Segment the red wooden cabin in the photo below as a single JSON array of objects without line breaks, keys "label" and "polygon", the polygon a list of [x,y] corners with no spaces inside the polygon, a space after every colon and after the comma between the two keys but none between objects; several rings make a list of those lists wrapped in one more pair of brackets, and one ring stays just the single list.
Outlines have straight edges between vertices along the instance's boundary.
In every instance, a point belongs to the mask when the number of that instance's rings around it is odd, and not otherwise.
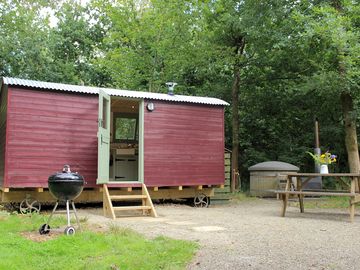
[{"label": "red wooden cabin", "polygon": [[[85,190],[94,190],[102,184],[107,184],[111,187],[124,187],[128,189],[144,183],[155,197],[184,197],[193,196],[198,189],[211,196],[211,187],[224,185],[224,106],[229,105],[221,100],[213,98],[163,94],[80,86],[10,78],[3,78],[1,88],[0,99],[0,185],[2,192],[2,201],[19,200],[25,196],[21,191],[25,191],[41,200],[45,200],[48,176],[61,169],[64,164],[70,164],[73,171],[77,171],[85,177],[86,183]],[[90,201],[100,197],[94,194],[87,196],[85,192],[82,198]],[[191,192],[185,191],[191,187]],[[165,192],[162,187],[167,187]]]}]

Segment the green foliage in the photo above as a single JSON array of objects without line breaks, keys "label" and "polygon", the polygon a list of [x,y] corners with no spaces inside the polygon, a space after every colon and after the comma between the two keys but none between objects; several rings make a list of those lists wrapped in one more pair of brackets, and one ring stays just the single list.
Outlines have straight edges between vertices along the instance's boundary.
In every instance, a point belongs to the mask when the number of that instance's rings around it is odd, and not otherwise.
[{"label": "green foliage", "polygon": [[51,81],[74,83],[81,83],[92,84],[92,80],[91,75],[94,73],[92,64],[92,60],[95,56],[98,44],[102,39],[102,33],[100,29],[91,23],[93,17],[88,8],[82,6],[72,1],[68,1],[63,3],[59,10],[55,14],[58,21],[56,27],[50,30],[50,49],[52,53],[54,64],[51,71]]},{"label": "green foliage", "polygon": [[197,59],[196,54],[200,52],[196,45],[198,44],[197,37],[198,30],[196,20],[198,20],[196,2],[186,1],[134,1],[128,0],[120,3],[108,1],[105,5],[103,1],[94,2],[106,18],[110,18],[105,44],[104,58],[99,59],[99,65],[110,72],[113,85],[121,88],[140,89],[150,91],[165,91],[165,81],[177,81],[180,85],[177,92],[185,92],[186,81],[191,79],[183,74],[195,67],[193,61]]},{"label": "green foliage", "polygon": [[[23,237],[20,233],[27,231],[36,231],[44,221],[45,217],[36,215],[34,216],[6,216],[0,215],[0,232],[2,236],[0,250],[0,269],[47,269],[51,270],[60,269],[109,269],[113,268],[126,269],[184,269],[185,265],[190,261],[194,253],[197,248],[197,244],[185,241],[175,240],[164,237],[160,237],[150,240],[146,239],[141,235],[131,230],[113,227],[108,233],[96,233],[89,231],[78,233],[73,236],[62,235],[56,238],[43,242],[34,242]],[[59,224],[60,220],[54,220],[54,223]],[[63,225],[66,222],[62,220]]]},{"label": "green foliage", "polygon": [[42,46],[45,45],[48,28],[47,24],[48,20],[47,16],[39,16],[40,10],[46,6],[44,1],[32,2],[34,1],[2,1],[0,4],[0,33],[1,37],[0,42],[0,76],[11,76],[15,75],[20,77],[37,79],[45,72],[47,65],[50,63],[48,46]]},{"label": "green foliage", "polygon": [[[97,66],[93,66],[93,61],[97,57],[104,33],[101,24],[94,24],[98,15],[95,10],[90,12],[90,7],[84,7],[73,1],[64,1],[57,5],[44,1],[8,1],[0,3],[0,33],[2,37],[0,41],[0,76],[9,76],[57,82],[93,85],[91,84],[103,85],[107,83],[108,77],[104,70]],[[50,16],[57,21],[56,25],[50,25]]]}]

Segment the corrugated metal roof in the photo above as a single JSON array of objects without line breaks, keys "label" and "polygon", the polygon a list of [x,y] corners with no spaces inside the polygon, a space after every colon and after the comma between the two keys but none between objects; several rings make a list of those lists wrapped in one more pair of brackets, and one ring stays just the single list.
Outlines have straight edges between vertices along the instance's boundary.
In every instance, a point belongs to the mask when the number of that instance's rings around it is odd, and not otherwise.
[{"label": "corrugated metal roof", "polygon": [[230,104],[220,99],[208,97],[189,96],[181,95],[171,95],[160,93],[156,93],[136,91],[124,90],[107,88],[103,88],[83,86],[66,84],[38,81],[15,78],[7,77],[3,77],[3,83],[6,85],[13,85],[36,88],[45,89],[73,92],[91,94],[98,94],[101,89],[108,94],[112,96],[116,96],[139,99],[147,99],[168,101],[177,102],[194,103],[201,104],[216,105],[220,105],[225,106]]}]

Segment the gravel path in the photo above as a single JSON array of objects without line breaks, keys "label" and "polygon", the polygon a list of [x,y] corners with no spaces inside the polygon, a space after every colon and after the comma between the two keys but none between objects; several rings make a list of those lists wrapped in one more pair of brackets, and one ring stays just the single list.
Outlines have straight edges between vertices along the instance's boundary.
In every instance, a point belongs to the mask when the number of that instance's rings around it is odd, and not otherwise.
[{"label": "gravel path", "polygon": [[331,209],[305,209],[305,214],[300,214],[298,208],[289,207],[286,214],[286,218],[279,217],[281,202],[274,200],[254,200],[227,205],[215,206],[204,209],[194,208],[184,205],[155,205],[160,218],[142,217],[120,218],[115,221],[102,217],[101,209],[79,211],[81,216],[86,216],[89,222],[98,226],[103,227],[113,224],[134,229],[150,237],[165,235],[173,238],[190,240],[199,242],[200,248],[193,261],[189,264],[188,269],[283,269],[360,269],[360,216],[356,215],[354,223],[350,223],[347,210]]}]

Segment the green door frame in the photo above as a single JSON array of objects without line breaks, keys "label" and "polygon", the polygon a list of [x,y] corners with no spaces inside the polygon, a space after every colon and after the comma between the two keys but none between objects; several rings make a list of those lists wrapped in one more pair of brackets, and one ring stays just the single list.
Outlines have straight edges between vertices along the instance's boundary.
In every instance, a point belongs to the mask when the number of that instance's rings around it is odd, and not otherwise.
[{"label": "green door frame", "polygon": [[144,183],[144,106],[144,99],[143,99],[139,101],[139,134],[138,141],[139,139],[138,146],[139,144],[138,155],[138,182]]},{"label": "green door frame", "polygon": [[112,183],[128,183],[144,183],[144,99],[139,100],[139,109],[138,130],[139,134],[138,139],[138,181],[110,181],[109,174],[110,145],[110,135],[111,125],[110,121],[111,115],[111,97],[103,91],[101,89],[99,92],[99,99],[98,142],[98,175],[97,184]]},{"label": "green door frame", "polygon": [[102,90],[99,90],[99,99],[98,122],[98,131],[97,135],[98,139],[98,173],[97,184],[104,184],[109,182],[109,169],[110,147],[110,120],[111,100],[109,95]]}]

